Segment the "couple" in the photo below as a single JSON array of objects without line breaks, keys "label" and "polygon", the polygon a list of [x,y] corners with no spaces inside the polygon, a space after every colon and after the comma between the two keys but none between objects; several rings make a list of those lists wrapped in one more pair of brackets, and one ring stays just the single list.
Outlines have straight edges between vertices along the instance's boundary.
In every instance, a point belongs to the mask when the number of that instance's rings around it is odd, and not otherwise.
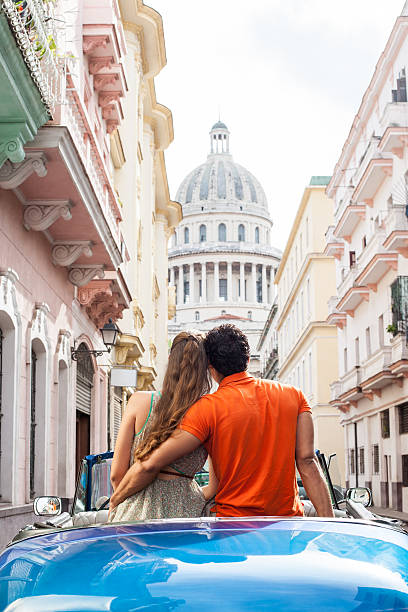
[{"label": "couple", "polygon": [[[283,516],[304,515],[299,497],[296,478],[296,466],[308,495],[319,516],[334,516],[327,487],[314,454],[314,438],[311,411],[301,391],[274,381],[253,378],[246,372],[250,353],[246,336],[234,325],[223,325],[208,332],[204,339],[200,334],[181,332],[173,341],[163,385],[162,393],[136,392],[130,400],[120,428],[113,459],[111,477],[114,492],[111,498],[109,521],[124,521],[201,516],[209,507],[213,516],[225,517],[254,516]],[[209,454],[209,484],[201,489],[194,480],[194,474],[203,468]],[[209,373],[219,386],[215,393],[209,395],[210,385]]]}]

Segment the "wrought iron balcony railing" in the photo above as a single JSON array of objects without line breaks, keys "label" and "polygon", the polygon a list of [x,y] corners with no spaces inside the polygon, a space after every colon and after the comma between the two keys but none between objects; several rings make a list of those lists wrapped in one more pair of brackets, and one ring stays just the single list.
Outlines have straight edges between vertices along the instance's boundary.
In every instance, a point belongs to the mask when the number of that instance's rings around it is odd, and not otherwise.
[{"label": "wrought iron balcony railing", "polygon": [[57,28],[55,15],[56,1],[50,0],[2,0],[1,9],[7,19],[21,53],[33,79],[41,95],[44,104],[52,118],[56,104],[61,102],[64,72],[63,67],[64,62],[63,57],[58,51],[58,32],[63,29]]}]

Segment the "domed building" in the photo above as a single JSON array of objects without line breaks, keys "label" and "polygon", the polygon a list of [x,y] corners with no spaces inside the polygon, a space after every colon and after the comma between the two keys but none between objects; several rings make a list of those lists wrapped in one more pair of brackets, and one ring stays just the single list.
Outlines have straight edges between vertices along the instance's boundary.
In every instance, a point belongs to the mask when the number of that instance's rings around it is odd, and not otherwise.
[{"label": "domed building", "polygon": [[272,223],[265,194],[258,180],[245,168],[234,161],[229,149],[229,129],[219,120],[210,130],[210,152],[205,162],[189,173],[180,186],[176,199],[182,205],[183,219],[175,232],[169,252],[169,285],[175,287],[176,297],[176,315],[169,324],[169,335],[171,339],[182,330],[189,329],[205,331],[223,323],[234,323],[247,334],[251,348],[251,359],[249,371],[255,375],[260,374],[259,357],[256,352],[258,340],[274,298],[274,276],[280,262],[281,251],[270,245]]}]

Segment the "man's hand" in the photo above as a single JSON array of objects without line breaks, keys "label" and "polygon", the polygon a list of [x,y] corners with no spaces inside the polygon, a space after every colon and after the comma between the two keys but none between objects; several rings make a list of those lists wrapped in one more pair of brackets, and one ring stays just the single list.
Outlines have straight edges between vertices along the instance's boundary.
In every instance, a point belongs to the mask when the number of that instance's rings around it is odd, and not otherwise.
[{"label": "man's hand", "polygon": [[321,472],[319,464],[314,451],[314,428],[311,414],[308,412],[303,412],[298,416],[296,442],[296,464],[304,486],[309,498],[317,512],[318,516],[325,517],[333,517],[334,515],[331,501],[327,485]]},{"label": "man's hand", "polygon": [[190,453],[200,445],[201,441],[193,435],[178,428],[173,434],[144,461],[137,461],[130,467],[113,494],[110,500],[110,508],[111,510],[126,499],[148,486],[157,476],[161,469],[169,465],[177,459]]}]

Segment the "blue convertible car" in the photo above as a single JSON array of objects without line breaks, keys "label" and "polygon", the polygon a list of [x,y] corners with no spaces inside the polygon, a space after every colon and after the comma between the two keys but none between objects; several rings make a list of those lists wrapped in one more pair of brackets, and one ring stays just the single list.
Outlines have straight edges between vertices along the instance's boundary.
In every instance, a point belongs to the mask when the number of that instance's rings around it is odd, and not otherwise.
[{"label": "blue convertible car", "polygon": [[[343,504],[334,499],[336,519],[321,519],[314,517],[281,518],[265,517],[234,519],[205,518],[110,524],[105,524],[106,510],[86,510],[103,504],[104,496],[95,499],[107,485],[108,461],[105,454],[97,457],[88,457],[78,483],[77,494],[72,515],[58,517],[60,526],[51,522],[23,530],[0,556],[0,610],[54,612],[179,610],[273,610],[285,612],[295,611],[356,611],[363,612],[408,610],[408,535],[400,526],[379,521],[361,504],[346,499]],[[58,497],[36,503],[43,514],[57,512]]]}]

